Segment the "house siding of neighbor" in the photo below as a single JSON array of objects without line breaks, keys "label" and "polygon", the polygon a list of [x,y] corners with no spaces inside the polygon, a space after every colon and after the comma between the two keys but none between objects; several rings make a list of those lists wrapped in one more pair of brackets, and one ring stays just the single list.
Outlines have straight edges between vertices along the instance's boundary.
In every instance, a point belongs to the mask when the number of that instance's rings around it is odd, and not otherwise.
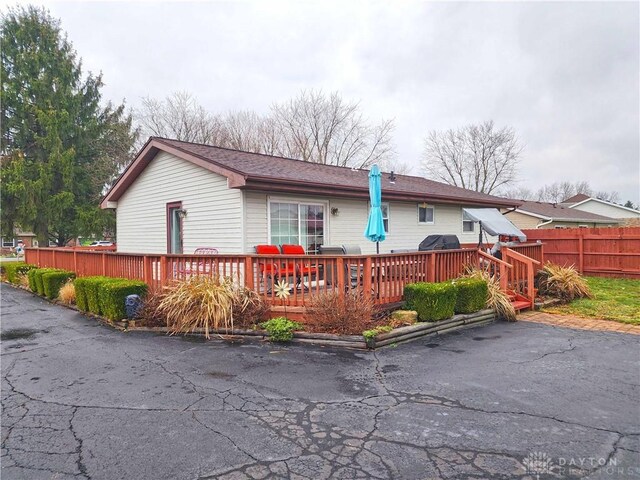
[{"label": "house siding of neighbor", "polygon": [[640,218],[640,211],[596,199],[590,198],[588,199],[571,205],[568,207],[578,210],[608,217],[619,219],[633,218],[638,219]]},{"label": "house siding of neighbor", "polygon": [[543,202],[527,201],[521,204],[515,211],[503,210],[503,214],[515,225],[521,229],[543,229],[564,228],[617,226],[620,223],[618,219],[608,217],[589,212],[572,209],[564,205]]},{"label": "house siding of neighbor", "polygon": [[[363,237],[369,209],[367,172],[315,164],[152,137],[102,201],[102,208],[116,208],[118,251],[157,254],[170,252],[170,207],[179,208],[182,253],[193,253],[197,247],[214,247],[222,254],[254,253],[255,244],[299,243],[309,250],[320,245],[359,245],[364,253],[375,253],[375,245]],[[461,189],[417,177],[399,176],[397,183],[384,174],[382,199],[388,225],[387,240],[381,244],[381,252],[399,249],[416,249],[421,241],[430,234],[456,234],[462,243],[476,243],[478,238],[478,225],[466,222],[463,232],[463,210],[464,206],[496,208],[518,205],[512,201]],[[419,221],[419,207],[423,216],[428,209],[428,223]],[[303,232],[320,232],[306,235],[303,242]],[[291,242],[292,231],[298,236]]]}]

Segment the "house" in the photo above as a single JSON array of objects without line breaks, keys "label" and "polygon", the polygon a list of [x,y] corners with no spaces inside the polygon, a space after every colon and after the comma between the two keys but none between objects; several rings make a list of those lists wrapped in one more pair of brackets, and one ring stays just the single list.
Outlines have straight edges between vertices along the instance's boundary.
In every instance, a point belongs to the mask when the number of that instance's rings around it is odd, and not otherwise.
[{"label": "house", "polygon": [[630,208],[583,194],[578,194],[563,201],[561,205],[574,209],[617,219],[640,219],[640,211],[632,208]]},{"label": "house", "polygon": [[[363,253],[375,253],[375,245],[363,237],[369,209],[368,171],[313,163],[155,137],[151,137],[101,201],[101,208],[116,209],[118,250],[122,252],[157,253],[193,253],[197,247],[214,247],[222,254],[253,253],[255,244],[300,244],[310,253],[316,253],[321,245],[360,244]],[[384,173],[382,181],[383,216],[388,238],[381,245],[381,253],[395,249],[416,249],[419,243],[429,234],[456,234],[462,243],[478,243],[478,225],[464,215],[463,207],[514,208],[519,202],[467,190],[418,177]]]},{"label": "house", "polygon": [[0,238],[2,250],[12,250],[16,247],[21,243],[24,247],[28,247],[37,246],[36,235],[31,232],[25,232],[18,228],[15,228],[13,234],[13,235],[2,236],[1,240]]},{"label": "house", "polygon": [[534,201],[524,201],[514,210],[503,210],[503,214],[520,229],[556,228],[595,227],[617,226],[620,222],[618,219],[604,216],[593,213],[571,208],[558,204]]}]

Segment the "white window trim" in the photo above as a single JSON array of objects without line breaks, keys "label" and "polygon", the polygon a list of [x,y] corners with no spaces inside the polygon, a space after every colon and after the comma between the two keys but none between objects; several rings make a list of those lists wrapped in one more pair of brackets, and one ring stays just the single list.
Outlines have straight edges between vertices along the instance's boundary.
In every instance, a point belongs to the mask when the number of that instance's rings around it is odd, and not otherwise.
[{"label": "white window trim", "polygon": [[[271,203],[281,203],[298,204],[298,209],[301,204],[305,205],[320,206],[324,207],[324,230],[323,234],[324,242],[327,245],[331,244],[328,242],[329,236],[329,219],[330,213],[329,206],[329,202],[325,202],[316,200],[308,200],[296,198],[278,197],[267,196],[267,236],[266,243],[271,245]],[[298,220],[299,230],[300,228],[300,215]]]},{"label": "white window trim", "polygon": [[[15,238],[12,238],[12,240],[11,245],[8,245],[9,241],[8,243],[5,238],[2,238],[2,248],[15,248],[16,244]],[[4,244],[6,243],[7,245]]]},{"label": "white window trim", "polygon": [[[387,221],[387,228],[385,234],[389,234],[391,225],[390,222],[390,202],[381,202],[381,207],[386,205],[387,215],[386,219]],[[384,215],[383,213],[383,225],[384,223]]]},{"label": "white window trim", "polygon": [[[462,233],[464,234],[468,234],[475,233],[475,226],[476,222],[472,220],[465,220],[464,215],[464,211],[462,211]],[[465,222],[471,222],[472,226],[472,229],[470,230],[465,230],[464,227]]]},{"label": "white window trim", "polygon": [[[435,223],[436,210],[434,205],[427,204],[423,202],[424,203],[418,203],[417,206],[417,212],[418,224],[421,225],[434,225]],[[420,208],[424,206],[424,207],[428,209],[431,208],[433,212],[433,220],[430,222],[426,221],[424,222],[420,221]]]}]

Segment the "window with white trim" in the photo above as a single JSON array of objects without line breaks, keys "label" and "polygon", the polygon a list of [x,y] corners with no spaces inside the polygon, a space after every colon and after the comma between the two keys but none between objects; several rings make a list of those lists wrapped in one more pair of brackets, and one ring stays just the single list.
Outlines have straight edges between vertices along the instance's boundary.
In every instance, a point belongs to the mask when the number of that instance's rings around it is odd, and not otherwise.
[{"label": "window with white trim", "polygon": [[5,248],[11,248],[15,247],[15,240],[14,238],[8,239],[2,238],[2,247]]},{"label": "window with white trim", "polygon": [[418,204],[418,223],[423,224],[434,224],[434,218],[435,220],[434,211],[434,206],[428,205],[425,203],[421,203],[423,204]]},{"label": "window with white trim", "polygon": [[463,221],[462,219],[463,226],[462,231],[465,233],[471,233],[475,231],[475,222],[471,216],[465,211],[463,209]]},{"label": "window with white trim", "polygon": [[381,208],[383,221],[385,232],[385,233],[389,234],[389,203],[385,202],[384,202],[382,203],[381,204]]},{"label": "window with white trim", "polygon": [[324,243],[325,231],[324,221],[325,217],[325,205],[319,204],[282,202],[274,201],[269,203],[270,233],[270,243],[274,245],[292,244],[304,246],[306,253],[318,253],[320,246]]}]

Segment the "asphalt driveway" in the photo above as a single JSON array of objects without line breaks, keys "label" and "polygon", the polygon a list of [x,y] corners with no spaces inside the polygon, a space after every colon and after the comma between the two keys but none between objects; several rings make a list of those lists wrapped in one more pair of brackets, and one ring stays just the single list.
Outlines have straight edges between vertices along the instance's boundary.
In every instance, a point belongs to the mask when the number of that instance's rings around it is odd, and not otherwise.
[{"label": "asphalt driveway", "polygon": [[305,478],[537,478],[612,478],[640,478],[640,336],[616,333],[573,330],[526,322],[501,323],[369,353],[257,343],[234,344],[114,331],[82,315],[2,285],[2,479],[114,479]]}]

